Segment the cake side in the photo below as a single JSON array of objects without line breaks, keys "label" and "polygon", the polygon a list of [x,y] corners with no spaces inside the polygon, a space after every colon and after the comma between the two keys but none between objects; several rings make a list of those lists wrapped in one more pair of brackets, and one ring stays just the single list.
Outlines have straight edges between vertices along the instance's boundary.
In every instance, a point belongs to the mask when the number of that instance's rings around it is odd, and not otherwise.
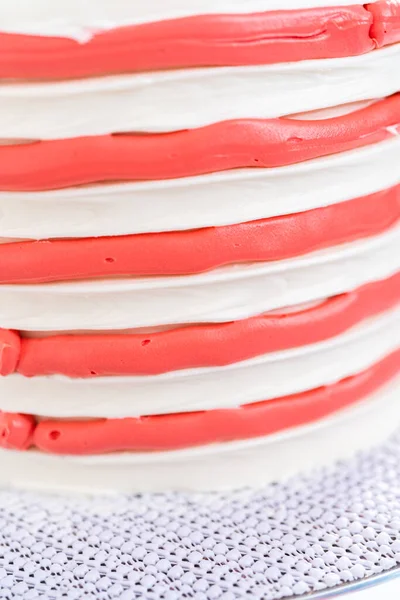
[{"label": "cake side", "polygon": [[[65,481],[53,487],[87,489],[86,477],[95,490],[211,489],[260,484],[342,458],[389,435],[399,421],[396,403],[400,365],[400,4],[379,0],[371,4],[314,2],[276,7],[271,0],[221,5],[218,13],[203,0],[187,9],[179,1],[138,6],[103,2],[96,9],[80,12],[74,3],[27,7],[20,22],[12,8],[6,11],[0,35],[0,207],[0,436],[4,484],[24,485],[23,470],[32,469],[26,487],[49,487],[56,468],[65,467]],[[345,430],[354,434],[340,449],[334,439]],[[373,430],[379,414],[380,436]]]}]

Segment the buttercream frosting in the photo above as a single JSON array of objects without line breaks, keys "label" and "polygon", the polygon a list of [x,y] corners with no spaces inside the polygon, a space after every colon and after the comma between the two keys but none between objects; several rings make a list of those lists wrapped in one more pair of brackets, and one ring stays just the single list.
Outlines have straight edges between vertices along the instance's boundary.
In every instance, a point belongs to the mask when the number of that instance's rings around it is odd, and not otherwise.
[{"label": "buttercream frosting", "polygon": [[398,0],[390,0],[386,1],[379,1],[365,6],[372,16],[373,22],[370,32],[370,36],[377,41],[378,45],[384,45],[398,43],[400,40],[400,4]]},{"label": "buttercream frosting", "polygon": [[260,437],[317,420],[362,400],[396,376],[400,366],[400,349],[368,369],[331,385],[280,398],[230,409],[118,419],[67,420],[47,419],[19,413],[0,413],[0,447],[23,450],[34,447],[47,452],[72,455],[96,454],[120,451],[152,451],[169,450],[234,440]]},{"label": "buttercream frosting", "polygon": [[25,332],[22,338],[14,331],[0,329],[0,374],[6,375],[17,372],[29,377],[41,375],[62,374],[71,377],[86,377],[118,375],[152,375],[181,369],[232,364],[262,354],[315,343],[340,334],[364,320],[395,306],[399,301],[400,273],[388,279],[372,283],[338,296],[308,304],[282,309],[247,319],[221,324],[198,325],[142,331],[132,330],[118,332],[66,334]]},{"label": "buttercream frosting", "polygon": [[[54,466],[66,476],[61,486],[96,489],[111,485],[120,491],[179,488],[189,468],[188,487],[210,489],[210,477],[219,477],[218,487],[232,486],[245,465],[248,472],[239,485],[255,484],[280,477],[345,456],[389,434],[400,418],[398,401],[400,346],[399,276],[400,272],[399,173],[400,143],[400,4],[385,0],[363,5],[344,0],[321,4],[316,0],[270,0],[196,0],[150,0],[140,6],[120,0],[61,0],[54,6],[46,0],[20,0],[0,13],[0,258],[12,267],[11,279],[0,272],[0,402],[0,446],[27,451],[5,453],[7,466],[0,480],[18,486],[21,468],[30,469],[43,490]],[[91,243],[103,256],[100,271],[71,253],[67,263],[51,258],[47,275],[43,270],[47,260],[39,251],[66,253],[81,246],[84,259]],[[119,256],[150,254],[154,263],[118,269]],[[174,246],[175,264],[163,245],[167,237]],[[45,453],[65,454],[51,463]],[[270,232],[276,246],[267,246],[267,228]],[[75,460],[71,454],[100,454]],[[338,431],[346,440],[338,449]],[[321,453],[309,462],[308,452]]]},{"label": "buttercream frosting", "polygon": [[169,70],[155,72],[56,82],[24,83],[6,82],[0,88],[0,138],[44,139],[67,138],[125,132],[168,132],[196,128],[227,120],[238,119],[259,119],[274,118],[394,94],[400,90],[400,43],[359,56],[285,63],[275,65]]},{"label": "buttercream frosting", "polygon": [[282,260],[380,233],[400,221],[400,185],[372,195],[309,211],[262,220],[228,226],[176,232],[63,240],[25,241],[16,242],[11,239],[0,239],[0,283],[38,283],[54,281],[135,275],[179,275],[202,272],[228,264],[258,261]]},{"label": "buttercream frosting", "polygon": [[245,318],[274,309],[328,297],[392,275],[400,268],[400,227],[396,226],[382,234],[298,258],[272,262],[230,266],[197,275],[174,277],[137,278],[54,283],[39,285],[2,285],[0,291],[0,321],[5,328],[27,330],[57,331],[118,329],[165,325],[177,323],[221,322]]},{"label": "buttercream frosting", "polygon": [[11,238],[55,238],[112,235],[181,230],[238,223],[281,215],[297,213],[315,208],[327,206],[383,190],[400,183],[400,135],[384,142],[350,151],[289,166],[269,169],[242,169],[188,178],[165,181],[99,185],[41,192],[0,192],[0,236]]},{"label": "buttercream frosting", "polygon": [[160,275],[179,275],[202,272],[228,264],[259,261],[282,260],[380,233],[394,225],[400,220],[400,185],[382,192],[330,206],[295,214],[228,226],[176,232],[63,240],[25,241],[0,240],[0,283],[40,283],[61,280],[88,279],[102,277]]},{"label": "buttercream frosting", "polygon": [[28,413],[50,417],[103,417],[116,418],[236,407],[250,403],[274,399],[331,384],[367,369],[400,348],[400,308],[395,308],[336,337],[319,343],[265,355],[231,365],[182,370],[153,376],[103,377],[88,379],[73,379],[57,375],[46,377],[27,378],[19,374],[13,374],[0,379],[0,410],[9,412]]},{"label": "buttercream frosting", "polygon": [[[318,388],[303,393],[231,409],[121,419],[69,420],[41,420],[32,432],[30,444],[44,451],[60,454],[95,454],[119,451],[147,451],[168,450],[262,436],[318,420],[360,401],[396,376],[400,369],[400,349],[367,370],[328,386]],[[11,436],[6,434],[0,442],[7,447]],[[21,419],[26,419],[26,415],[20,415],[18,425]],[[21,426],[14,429],[19,433]],[[28,432],[31,425],[28,421]]]},{"label": "buttercream frosting", "polygon": [[0,77],[16,79],[56,79],[99,75],[103,74],[202,66],[265,64],[355,55],[362,54],[400,39],[400,27],[390,26],[400,12],[400,7],[387,0],[381,0],[374,5],[328,6],[308,9],[282,10],[240,14],[202,14],[181,18],[127,26],[93,32],[84,43],[65,37],[30,36],[0,32]]},{"label": "buttercream frosting", "polygon": [[350,458],[358,451],[370,448],[384,441],[397,429],[400,418],[399,387],[400,381],[396,380],[358,404],[317,422],[264,437],[167,452],[137,453],[117,453],[95,456],[60,456],[37,451],[22,452],[0,449],[2,465],[0,472],[0,484],[12,487],[45,491],[91,493],[154,492],[172,489],[199,491],[263,485],[273,481],[284,480],[301,471],[308,472],[338,460]]},{"label": "buttercream frosting", "polygon": [[[95,136],[65,140],[57,140],[0,147],[0,189],[12,191],[35,191],[104,182],[140,180],[165,180],[243,168],[270,168],[288,165],[384,141],[400,134],[400,92],[344,115],[309,120],[288,118],[272,119],[244,119],[225,121],[204,127],[166,134],[134,134]],[[39,165],[40,169],[32,169],[32,165]]]},{"label": "buttercream frosting", "polygon": [[[12,5],[0,7],[1,31],[30,34],[34,35],[71,37],[83,41],[91,37],[94,32],[134,24],[202,14],[222,14],[260,12],[276,10],[294,10],[303,8],[358,5],[362,3],[355,0],[221,0],[217,3],[212,0],[150,0],[143,2],[126,2],[126,0],[87,0],[82,4],[81,0],[58,0],[56,4],[50,0],[37,0],[33,3],[29,0],[15,0]],[[377,0],[371,0],[371,4]]]}]

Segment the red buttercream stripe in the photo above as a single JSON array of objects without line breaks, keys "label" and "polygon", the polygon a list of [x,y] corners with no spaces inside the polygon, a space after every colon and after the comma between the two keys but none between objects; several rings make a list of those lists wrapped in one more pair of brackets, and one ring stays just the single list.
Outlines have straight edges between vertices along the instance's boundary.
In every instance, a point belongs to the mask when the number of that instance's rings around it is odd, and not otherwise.
[{"label": "red buttercream stripe", "polygon": [[31,415],[27,415],[15,413],[8,413],[0,412],[0,447],[9,449],[24,450],[28,449],[32,445],[33,439],[33,434],[36,424],[35,417]]},{"label": "red buttercream stripe", "polygon": [[391,0],[387,1],[379,2],[367,4],[365,8],[370,12],[373,18],[373,23],[370,32],[371,38],[375,41],[377,46],[380,47],[400,42],[400,3],[396,0]]},{"label": "red buttercream stripe", "polygon": [[116,73],[186,67],[255,65],[325,58],[353,56],[365,53],[373,49],[375,45],[369,34],[372,23],[372,15],[362,6],[343,6],[290,11],[280,11],[243,15],[204,15],[130,26],[96,34],[85,44],[65,38],[4,34],[0,34],[0,78],[39,79],[54,79],[80,77]]},{"label": "red buttercream stripe", "polygon": [[61,280],[70,280],[112,276],[123,276],[180,275],[203,272],[224,265],[243,262],[282,260],[378,234],[394,225],[400,218],[400,185],[378,193],[330,206],[295,214],[228,226],[185,231],[96,238],[19,242],[0,244],[0,283],[40,283]]},{"label": "red buttercream stripe", "polygon": [[45,338],[27,338],[21,340],[22,346],[18,372],[26,376],[61,374],[71,377],[82,377],[120,375],[151,375],[188,368],[227,365],[267,353],[319,342],[340,334],[365,319],[378,314],[396,305],[400,300],[400,272],[391,278],[363,286],[357,290],[332,298],[313,308],[299,312],[280,315],[268,314],[230,323],[189,326],[151,334],[92,334],[58,335]]},{"label": "red buttercream stripe", "polygon": [[222,122],[196,129],[166,134],[138,135],[123,134],[75,138],[11,146],[0,146],[0,189],[8,191],[43,190],[97,182],[132,180],[159,180],[192,176],[238,168],[253,167],[265,168],[283,166],[364,146],[382,141],[396,135],[395,129],[400,127],[400,93],[346,115],[322,120],[296,120],[288,118],[235,120]]},{"label": "red buttercream stripe", "polygon": [[9,375],[15,372],[20,358],[21,348],[21,341],[18,332],[5,329],[0,329],[0,376],[4,376]]},{"label": "red buttercream stripe", "polygon": [[75,454],[79,455],[123,451],[163,451],[269,435],[279,431],[313,422],[352,405],[362,400],[394,377],[400,370],[400,349],[364,372],[331,385],[303,393],[233,409],[132,418],[88,421],[42,421],[36,426],[33,443],[43,451],[59,454]]}]

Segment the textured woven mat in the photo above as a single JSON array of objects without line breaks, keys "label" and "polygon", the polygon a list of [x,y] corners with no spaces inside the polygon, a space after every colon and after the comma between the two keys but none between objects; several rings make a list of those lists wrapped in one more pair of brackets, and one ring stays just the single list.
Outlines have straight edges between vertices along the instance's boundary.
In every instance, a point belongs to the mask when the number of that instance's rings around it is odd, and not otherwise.
[{"label": "textured woven mat", "polygon": [[319,591],[364,579],[394,569],[400,562],[400,433],[384,446],[332,469],[320,471],[307,478],[296,478],[283,485],[273,485],[261,490],[209,495],[171,494],[105,497],[95,499],[0,491],[0,598],[44,599],[145,600],[220,600],[253,599],[272,600]]}]

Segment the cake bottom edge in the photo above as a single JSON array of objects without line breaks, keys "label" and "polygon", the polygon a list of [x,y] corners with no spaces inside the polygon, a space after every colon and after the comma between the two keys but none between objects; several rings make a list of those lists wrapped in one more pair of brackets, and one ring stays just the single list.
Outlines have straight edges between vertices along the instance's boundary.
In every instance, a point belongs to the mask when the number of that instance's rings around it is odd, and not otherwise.
[{"label": "cake bottom edge", "polygon": [[361,450],[368,450],[388,439],[400,425],[400,376],[396,378],[366,398],[354,405],[331,416],[308,425],[294,428],[264,437],[167,452],[137,453],[115,453],[106,455],[86,456],[53,455],[33,450],[25,452],[0,449],[0,487],[39,491],[43,492],[97,494],[180,491],[214,491],[263,486],[273,482],[282,481],[300,473],[307,474],[315,469],[333,464],[337,461],[349,459]]}]

